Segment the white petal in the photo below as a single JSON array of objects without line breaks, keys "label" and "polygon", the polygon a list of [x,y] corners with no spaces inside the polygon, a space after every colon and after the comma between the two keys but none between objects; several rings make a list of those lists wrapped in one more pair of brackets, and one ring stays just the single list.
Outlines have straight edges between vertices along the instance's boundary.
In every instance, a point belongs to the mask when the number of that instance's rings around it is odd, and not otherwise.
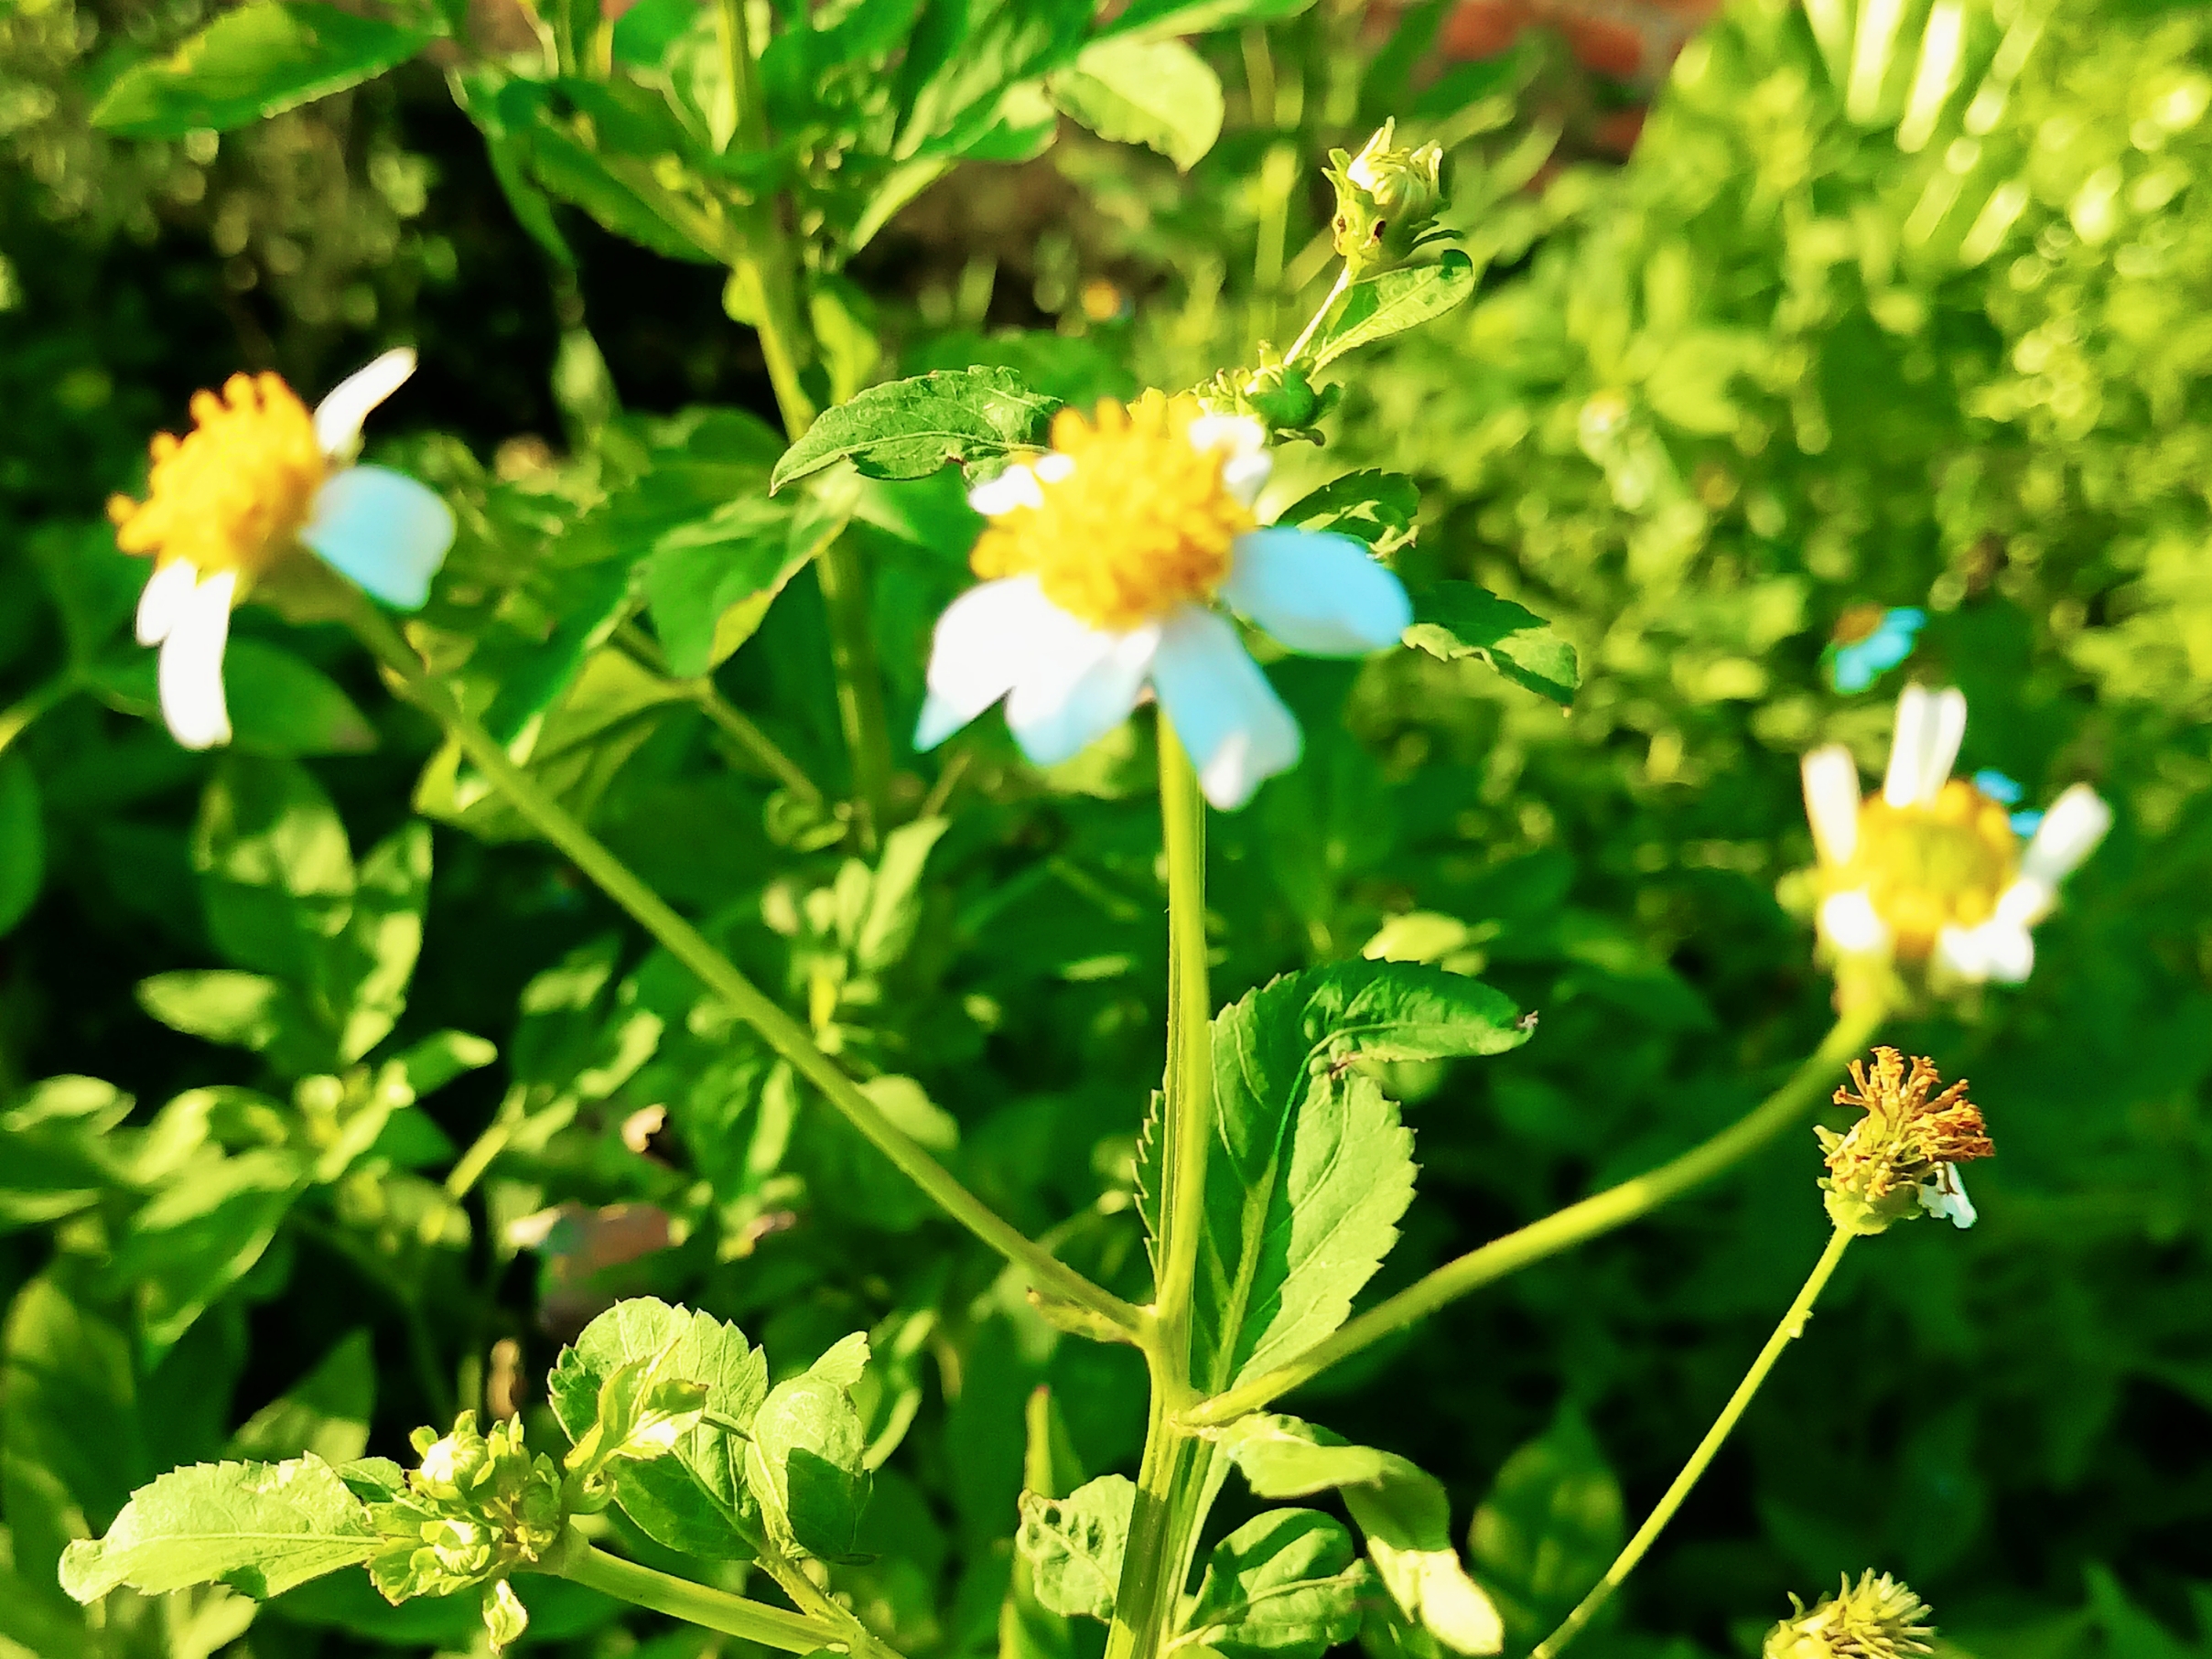
[{"label": "white petal", "polygon": [[2109,830],[2113,816],[2110,807],[2088,784],[2077,783],[2065,791],[2045,813],[2022,859],[2021,875],[2056,886],[2086,859]]},{"label": "white petal", "polygon": [[1983,958],[1991,978],[2002,984],[2021,984],[2031,975],[2035,959],[2033,937],[2026,927],[1994,919],[1980,925],[1976,931],[1980,935]]},{"label": "white petal", "polygon": [[1235,539],[1231,572],[1220,593],[1224,600],[1286,646],[1314,655],[1361,655],[1394,645],[1412,621],[1412,607],[1400,580],[1353,538],[1331,533],[1277,528],[1253,531]]},{"label": "white petal", "polygon": [[1033,765],[1051,766],[1072,758],[1127,718],[1137,705],[1160,642],[1160,630],[1157,623],[1117,633],[1085,627],[1070,618],[1082,633],[1065,636],[1032,660],[1030,669],[1014,685],[1005,711],[1009,727]]},{"label": "white petal", "polygon": [[1257,498],[1271,474],[1272,459],[1266,452],[1232,457],[1223,463],[1223,485],[1229,494],[1243,506],[1250,507]]},{"label": "white petal", "polygon": [[400,348],[383,353],[343,381],[320,402],[314,414],[315,432],[326,457],[348,459],[358,447],[361,426],[367,415],[394,393],[415,372],[417,355],[411,348]]},{"label": "white petal", "polygon": [[1883,793],[1891,806],[1900,808],[1932,803],[1948,780],[1963,738],[1967,716],[1965,696],[1954,687],[1933,693],[1917,684],[1911,684],[1900,695],[1891,757]]},{"label": "white petal", "polygon": [[1046,484],[1059,484],[1073,475],[1076,467],[1074,457],[1063,452],[1052,451],[1041,456],[1032,465],[1032,469],[1040,481]]},{"label": "white petal", "polygon": [[167,726],[178,743],[188,749],[203,749],[229,741],[232,735],[222,681],[222,662],[237,578],[236,571],[225,571],[200,582],[179,608],[160,652],[157,675],[160,705]]},{"label": "white petal", "polygon": [[1247,507],[1255,501],[1271,473],[1272,458],[1266,448],[1267,428],[1249,416],[1210,413],[1194,419],[1187,433],[1188,441],[1202,453],[1223,452],[1223,483],[1233,498]]},{"label": "white petal", "polygon": [[2034,925],[2047,916],[2055,904],[2056,889],[2050,883],[2035,878],[2022,877],[2015,879],[2000,896],[1995,908],[1995,920],[2007,925],[2024,929]]},{"label": "white petal", "polygon": [[935,630],[927,676],[929,694],[913,741],[917,749],[930,749],[1010,692],[1034,657],[1040,635],[1055,630],[1055,619],[1066,617],[1045,598],[1035,577],[1027,576],[987,582],[962,594],[944,612]]},{"label": "white petal", "polygon": [[1823,866],[1840,867],[1848,863],[1855,851],[1861,806],[1860,783],[1856,765],[1848,749],[1840,745],[1829,745],[1803,756],[1801,770],[1805,803],[1818,857]]},{"label": "white petal", "polygon": [[996,477],[976,486],[968,491],[968,501],[975,511],[987,517],[997,518],[1019,507],[1041,507],[1043,499],[1038,473],[1027,464],[1016,462]]},{"label": "white petal", "polygon": [[1829,896],[1820,906],[1818,923],[1820,933],[1840,950],[1849,954],[1867,954],[1888,949],[1892,942],[1892,932],[1875,910],[1867,889],[1856,889]]},{"label": "white petal", "polygon": [[1196,767],[1204,793],[1216,808],[1229,812],[1242,806],[1264,780],[1296,764],[1303,741],[1297,724],[1226,619],[1196,605],[1184,605],[1164,621],[1151,681],[1173,728]]},{"label": "white petal", "polygon": [[143,588],[135,621],[137,642],[149,646],[158,644],[168,636],[199,580],[199,571],[186,559],[175,558],[156,567]]},{"label": "white petal", "polygon": [[1938,1165],[1935,1175],[1920,1186],[1916,1197],[1924,1212],[1940,1219],[1950,1219],[1960,1231],[1970,1228],[1979,1217],[1955,1166],[1948,1163]]},{"label": "white petal", "polygon": [[427,598],[430,582],[454,541],[455,521],[450,509],[436,492],[405,475],[380,467],[358,466],[335,472],[318,492],[312,515],[299,538],[327,563],[388,606],[408,610],[419,609]]}]

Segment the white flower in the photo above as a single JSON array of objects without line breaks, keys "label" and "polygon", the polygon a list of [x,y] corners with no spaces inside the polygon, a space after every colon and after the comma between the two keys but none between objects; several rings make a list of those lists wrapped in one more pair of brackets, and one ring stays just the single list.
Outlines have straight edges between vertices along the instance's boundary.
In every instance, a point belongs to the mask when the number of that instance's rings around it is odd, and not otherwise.
[{"label": "white flower", "polygon": [[404,349],[386,352],[337,386],[312,414],[275,374],[232,376],[221,395],[203,391],[191,401],[196,428],[181,438],[164,433],[154,438],[147,500],[116,497],[109,503],[121,549],[156,559],[136,611],[136,636],[142,644],[160,646],[158,691],[165,719],[179,744],[196,750],[226,742],[232,735],[221,674],[231,610],[258,579],[303,545],[376,598],[398,609],[418,609],[454,537],[454,517],[439,496],[408,477],[383,468],[351,465],[365,416],[413,374],[415,353]]},{"label": "white flower", "polygon": [[1862,802],[1855,763],[1841,746],[1828,746],[1803,758],[1803,787],[1824,889],[1818,922],[1822,939],[1845,956],[1886,954],[1906,963],[1931,963],[1939,975],[1960,981],[2016,983],[2029,976],[2034,955],[2031,928],[2054,908],[2058,883],[2085,859],[2111,825],[2111,809],[2086,784],[2072,785],[2054,803],[2023,852],[2003,803],[1950,773],[1963,738],[1968,711],[1962,693],[1911,685],[1900,696],[1891,757],[1881,793]]},{"label": "white flower", "polygon": [[1194,401],[1149,393],[1132,408],[1102,403],[1095,424],[1071,410],[1055,419],[1053,450],[976,489],[970,500],[990,521],[972,560],[986,581],[948,606],[936,630],[916,747],[932,748],[1003,698],[1009,729],[1034,764],[1065,761],[1124,720],[1149,693],[1155,695],[1195,767],[1207,799],[1225,811],[1242,806],[1264,780],[1295,764],[1302,746],[1299,727],[1225,618],[1211,606],[1217,599],[1296,652],[1359,656],[1394,645],[1413,619],[1398,579],[1351,537],[1257,524],[1249,509],[1269,469],[1263,428],[1246,418],[1203,414]]},{"label": "white flower", "polygon": [[1939,1219],[1949,1219],[1959,1231],[1974,1226],[1978,1216],[1955,1165],[1946,1162],[1937,1165],[1930,1177],[1918,1187],[1916,1195],[1919,1206],[1926,1213]]}]

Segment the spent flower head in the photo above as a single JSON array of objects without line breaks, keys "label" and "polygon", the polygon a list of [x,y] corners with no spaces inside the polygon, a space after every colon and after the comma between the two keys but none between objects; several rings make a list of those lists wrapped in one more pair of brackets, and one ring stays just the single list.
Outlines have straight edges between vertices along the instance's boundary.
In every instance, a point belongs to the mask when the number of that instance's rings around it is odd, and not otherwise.
[{"label": "spent flower head", "polygon": [[1976,1216],[1955,1166],[1994,1153],[1979,1108],[1967,1098],[1964,1079],[1945,1088],[1937,1068],[1926,1058],[1914,1058],[1909,1066],[1894,1048],[1877,1047],[1871,1071],[1863,1061],[1851,1062],[1851,1084],[1835,1092],[1836,1104],[1859,1107],[1865,1115],[1845,1133],[1817,1127],[1829,1173],[1821,1181],[1829,1214],[1838,1226],[1858,1233],[1879,1233],[1894,1222],[1922,1212],[1947,1217],[1961,1229],[1971,1225]]},{"label": "spent flower head", "polygon": [[1423,243],[1439,234],[1432,222],[1444,199],[1441,180],[1442,151],[1434,141],[1411,149],[1394,145],[1394,119],[1373,135],[1356,156],[1332,149],[1326,175],[1336,190],[1336,210],[1332,228],[1334,250],[1354,273],[1403,263]]},{"label": "spent flower head", "polygon": [[2034,962],[2031,929],[2055,908],[2058,884],[2088,856],[2110,826],[2111,809],[2086,784],[2067,788],[2041,818],[2023,849],[2010,804],[1988,793],[1982,783],[1950,777],[1967,726],[1967,702],[1956,688],[1935,692],[1911,684],[1899,699],[1892,751],[1882,791],[1862,800],[1856,765],[1847,749],[1833,744],[1805,756],[1802,766],[1804,793],[1818,859],[1818,929],[1822,943],[1845,962],[1889,962],[1928,974],[1932,984],[2024,981]]},{"label": "spent flower head", "polygon": [[364,418],[413,374],[415,353],[400,349],[381,356],[336,387],[312,412],[277,374],[232,375],[220,394],[201,390],[190,402],[195,428],[181,437],[164,432],[153,438],[146,500],[114,495],[108,505],[121,551],[151,557],[154,567],[136,609],[136,635],[142,644],[160,647],[157,687],[165,720],[179,745],[205,749],[232,737],[221,670],[232,608],[308,554],[393,607],[417,609],[455,535],[454,516],[440,497],[415,479],[384,468],[352,464]]},{"label": "spent flower head", "polygon": [[1338,533],[1260,524],[1251,507],[1270,469],[1264,426],[1253,418],[1209,412],[1197,398],[1150,392],[1130,405],[1102,400],[1092,417],[1069,408],[1054,417],[1050,452],[1013,466],[971,492],[970,501],[988,520],[970,559],[982,584],[958,598],[939,619],[915,745],[926,750],[1005,698],[1008,725],[1030,760],[1042,767],[1066,760],[1121,723],[1148,695],[1156,696],[1214,806],[1241,807],[1264,780],[1296,764],[1303,743],[1299,727],[1217,605],[1245,616],[1286,647],[1309,654],[1359,657],[1395,645],[1413,617],[1400,580],[1355,540]]},{"label": "spent flower head", "polygon": [[1846,1574],[1836,1595],[1823,1598],[1808,1611],[1793,1594],[1793,1614],[1773,1626],[1763,1645],[1763,1659],[1901,1659],[1932,1652],[1925,1638],[1934,1633],[1927,1606],[1907,1587],[1886,1574],[1878,1577],[1869,1568],[1854,1586]]}]

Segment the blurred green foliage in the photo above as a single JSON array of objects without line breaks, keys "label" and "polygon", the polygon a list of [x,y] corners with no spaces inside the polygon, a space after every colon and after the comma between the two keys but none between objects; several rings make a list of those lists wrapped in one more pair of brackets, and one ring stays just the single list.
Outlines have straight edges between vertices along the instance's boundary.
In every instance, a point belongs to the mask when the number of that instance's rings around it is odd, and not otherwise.
[{"label": "blurred green foliage", "polygon": [[[1735,1],[1678,61],[1625,166],[1575,160],[1561,70],[1534,44],[1439,73],[1440,0],[1391,16],[1139,3],[1103,27],[1063,6],[758,8],[772,156],[732,143],[705,36],[711,19],[650,0],[619,20],[463,7],[473,55],[418,62],[221,136],[121,139],[89,112],[204,19],[193,7],[20,3],[0,21],[0,1652],[41,1657],[460,1651],[480,1638],[474,1604],[387,1607],[362,1582],[323,1580],[258,1612],[222,1589],[144,1601],[120,1590],[86,1617],[54,1566],[70,1538],[99,1534],[134,1489],[178,1462],[401,1448],[459,1405],[555,1423],[531,1389],[558,1344],[618,1296],[652,1294],[740,1323],[782,1379],[864,1330],[875,1359],[857,1392],[874,1497],[835,1578],[862,1616],[914,1657],[1030,1653],[1044,1617],[1011,1570],[1022,1485],[1066,1493],[1127,1467],[1142,1433],[1139,1365],[1060,1332],[795,1075],[528,832],[340,634],[243,612],[232,656],[237,752],[181,753],[150,723],[151,666],[123,635],[144,567],[113,552],[101,503],[136,483],[145,437],[238,363],[324,384],[371,345],[419,340],[426,372],[393,411],[385,458],[448,492],[462,519],[426,636],[476,711],[527,749],[532,773],[807,1023],[901,1126],[1099,1280],[1143,1294],[1133,1188],[1142,1112],[1160,1074],[1161,895],[1142,723],[1040,775],[994,720],[944,758],[895,751],[894,814],[905,822],[866,853],[839,810],[847,783],[823,596],[809,560],[836,535],[860,550],[894,732],[912,728],[929,628],[964,584],[974,519],[950,477],[766,493],[782,442],[715,229],[782,169],[806,256],[818,397],[895,372],[994,364],[1070,400],[1183,385],[1295,332],[1328,275],[1328,200],[1313,170],[1394,114],[1449,152],[1452,226],[1480,285],[1463,308],[1385,353],[1347,365],[1323,447],[1288,451],[1286,500],[1361,469],[1412,474],[1421,507],[1398,566],[1413,578],[1470,576],[1550,620],[1578,648],[1583,684],[1568,714],[1469,658],[1270,665],[1308,732],[1305,764],[1214,824],[1215,990],[1360,952],[1482,973],[1542,1018],[1537,1036],[1482,1065],[1401,1067],[1420,1194],[1371,1294],[1671,1153],[1740,1114],[1824,1029],[1829,988],[1786,878],[1809,861],[1797,755],[1829,738],[1878,771],[1890,695],[1906,673],[1962,686],[1973,708],[1963,768],[1996,767],[2034,800],[2087,777],[2116,803],[2120,826],[2042,932],[2033,981],[1915,1024],[1901,1040],[1972,1080],[2001,1151],[1969,1234],[1904,1228],[1851,1261],[1677,1530],[1587,1641],[1592,1658],[1753,1650],[1790,1590],[1875,1565],[1911,1578],[1965,1655],[2164,1659],[2212,1651],[2212,26],[2197,8],[2086,0]],[[1448,1490],[1471,1560],[1525,1648],[1608,1560],[1707,1422],[1818,1247],[1809,1135],[1636,1231],[1533,1270],[1363,1357],[1291,1402],[1405,1455]],[[613,1603],[550,1578],[521,1582],[548,1651],[660,1658],[734,1650],[622,1624]],[[1821,653],[1854,607],[1915,605],[1930,613],[1915,656],[1856,697],[1834,693]],[[644,123],[706,182],[686,197],[607,135]],[[1043,1480],[1024,1401],[1046,1384],[1058,1424]]]}]

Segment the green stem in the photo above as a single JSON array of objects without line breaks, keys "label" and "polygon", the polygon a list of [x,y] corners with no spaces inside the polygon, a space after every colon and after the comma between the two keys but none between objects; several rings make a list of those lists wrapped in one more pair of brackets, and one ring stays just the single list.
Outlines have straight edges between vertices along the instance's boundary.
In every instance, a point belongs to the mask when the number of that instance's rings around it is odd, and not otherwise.
[{"label": "green stem", "polygon": [[850,1651],[859,1659],[901,1659],[897,1652],[876,1637],[851,1611],[836,1601],[809,1578],[800,1564],[774,1548],[762,1548],[758,1557],[761,1566],[804,1614],[842,1630]]},{"label": "green stem", "polygon": [[730,739],[747,758],[810,805],[819,806],[824,799],[821,790],[796,762],[752,720],[723,696],[710,674],[683,681],[669,674],[665,655],[657,641],[632,619],[619,624],[613,636],[615,643],[642,666],[683,690],[718,731]]},{"label": "green stem", "polygon": [[815,570],[827,611],[841,727],[850,759],[858,843],[864,855],[872,855],[887,824],[892,765],[889,733],[875,650],[870,606],[865,570],[850,540],[839,535],[817,556]]},{"label": "green stem", "polygon": [[1340,270],[1337,279],[1329,293],[1282,360],[1286,365],[1297,363],[1313,336],[1352,281],[1352,268],[1348,260]]},{"label": "green stem", "polygon": [[1821,1102],[1840,1067],[1870,1043],[1888,1009],[1880,1002],[1852,1009],[1840,1017],[1815,1052],[1757,1108],[1713,1137],[1656,1169],[1598,1193],[1452,1260],[1359,1317],[1288,1363],[1205,1401],[1183,1419],[1192,1427],[1218,1427],[1235,1421],[1387,1336],[1398,1332],[1463,1296],[1536,1263],[1642,1217],[1743,1160],[1801,1120]]},{"label": "green stem", "polygon": [[559,1576],[614,1598],[706,1628],[748,1640],[778,1651],[801,1654],[847,1643],[847,1632],[823,1620],[782,1610],[673,1576],[586,1546],[566,1552],[556,1565]]},{"label": "green stem", "polygon": [[1118,1328],[1135,1333],[1146,1326],[1145,1316],[1045,1252],[988,1208],[917,1143],[900,1130],[804,1029],[530,778],[442,684],[427,674],[420,659],[386,617],[364,602],[355,613],[355,630],[410,698],[442,725],[474,765],[536,831],[625,910],[820,1092],[826,1100],[948,1215],[1022,1271],[1039,1290],[1089,1309]]},{"label": "green stem", "polygon": [[1554,1659],[1591,1621],[1640,1561],[1702,1475],[1790,1341],[1801,1335],[1814,1305],[1855,1234],[1837,1227],[1816,1266],[1725,1406],[1660,1501],[1604,1576],[1553,1633],[1534,1650],[1529,1659]]},{"label": "green stem", "polygon": [[1161,1192],[1154,1341],[1147,1347],[1152,1404],[1131,1525],[1106,1652],[1107,1659],[1153,1659],[1177,1611],[1182,1586],[1178,1569],[1188,1558],[1208,1449],[1177,1420],[1181,1408],[1192,1399],[1192,1302],[1204,1211],[1205,1168],[1214,1130],[1211,1039],[1204,882],[1205,804],[1192,766],[1164,713],[1156,722],[1160,801],[1169,901],[1169,1009],[1162,1111]]},{"label": "green stem", "polygon": [[74,670],[67,670],[33,690],[0,714],[0,753],[4,753],[20,734],[76,689],[79,683]]}]

